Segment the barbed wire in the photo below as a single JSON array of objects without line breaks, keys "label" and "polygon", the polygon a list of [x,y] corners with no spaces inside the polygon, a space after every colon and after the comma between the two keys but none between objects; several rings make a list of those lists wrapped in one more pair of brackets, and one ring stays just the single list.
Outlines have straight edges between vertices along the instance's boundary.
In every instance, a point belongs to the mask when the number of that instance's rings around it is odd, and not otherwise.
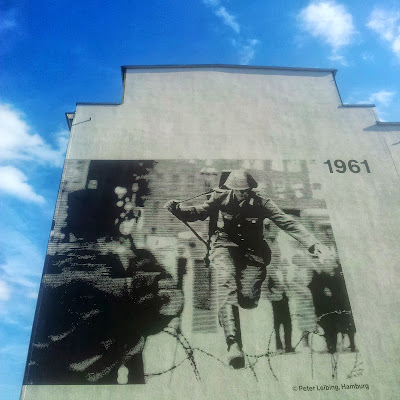
[{"label": "barbed wire", "polygon": [[[185,361],[189,360],[193,370],[196,380],[201,381],[200,373],[195,358],[195,353],[197,352],[211,358],[226,367],[231,369],[232,367],[224,361],[215,355],[199,347],[192,347],[189,341],[184,334],[180,331],[164,329],[163,332],[175,338],[184,350],[187,356],[177,363],[175,363],[170,367],[162,371],[144,374],[147,377],[153,377],[162,375],[172,371],[184,364]],[[261,358],[266,358],[271,373],[275,380],[279,380],[272,366],[271,358],[284,355],[286,353],[270,351],[272,340],[275,330],[273,329],[269,337],[267,351],[259,354],[255,354],[243,353],[246,358],[247,364],[242,370],[250,370],[254,378],[258,383],[258,377],[254,367]],[[305,337],[310,338],[310,352],[311,378],[314,379],[314,350],[312,344],[314,336],[324,337],[327,335],[315,331],[305,331],[294,347],[294,351],[298,347]],[[347,376],[348,379],[362,374],[363,370],[360,366],[364,363],[358,361],[358,354],[356,354],[356,359],[351,371]],[[336,379],[338,371],[338,353],[333,353],[331,357],[332,378]],[[319,321],[325,317],[334,314],[351,314],[351,311],[345,310],[336,310],[323,314],[316,319]]]},{"label": "barbed wire", "polygon": [[347,376],[348,379],[362,375],[362,374],[365,369],[360,366],[363,365],[363,362],[358,360],[359,355],[360,354],[356,353],[356,359],[352,369]]}]

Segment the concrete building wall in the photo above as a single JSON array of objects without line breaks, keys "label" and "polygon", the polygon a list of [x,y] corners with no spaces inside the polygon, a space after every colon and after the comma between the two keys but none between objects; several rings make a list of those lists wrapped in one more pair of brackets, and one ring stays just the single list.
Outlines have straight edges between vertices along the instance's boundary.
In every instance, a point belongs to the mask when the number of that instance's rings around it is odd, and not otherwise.
[{"label": "concrete building wall", "polygon": [[[67,157],[71,159],[263,159],[313,159],[318,163],[325,196],[330,212],[333,229],[344,266],[352,264],[352,269],[345,269],[350,297],[357,297],[361,293],[387,293],[383,296],[368,296],[360,303],[354,305],[356,317],[363,315],[357,322],[366,329],[375,323],[376,314],[365,314],[365,310],[375,308],[376,302],[390,303],[397,295],[399,280],[397,272],[398,268],[400,212],[398,205],[400,197],[399,177],[394,164],[394,158],[387,144],[388,137],[396,139],[400,134],[400,125],[378,123],[374,106],[343,106],[334,78],[334,71],[233,67],[205,67],[179,68],[124,68],[124,90],[122,103],[118,105],[77,104]],[[329,173],[324,162],[329,159],[368,161],[372,170],[371,174]],[[359,281],[360,274],[368,276],[368,281]],[[400,328],[400,321],[387,322]],[[379,252],[375,246],[379,242]],[[387,278],[382,278],[382,270]]]},{"label": "concrete building wall", "polygon": [[[123,67],[123,96],[121,104],[102,104],[78,103],[72,122],[66,160],[243,160],[232,165],[255,167],[249,160],[268,160],[279,184],[279,164],[284,160],[313,160],[308,185],[317,184],[322,193],[314,193],[316,199],[325,203],[341,263],[356,325],[365,372],[362,379],[373,387],[370,391],[351,391],[351,398],[374,399],[394,398],[399,382],[394,372],[400,362],[400,320],[398,316],[400,276],[399,272],[400,250],[400,143],[400,125],[378,122],[373,106],[347,106],[342,104],[332,70],[265,68],[225,66],[195,66],[191,67]],[[164,398],[176,398],[184,393],[195,398],[227,398],[232,384],[234,398],[263,398],[264,393],[279,393],[279,398],[296,398],[291,385],[307,383],[287,381],[274,388],[268,379],[261,380],[258,386],[229,374],[214,382],[205,391],[198,386],[183,386],[181,390],[162,387]],[[170,185],[166,190],[159,186],[160,199],[154,198],[148,201],[148,206],[159,207],[156,202],[173,195]],[[144,398],[158,398],[154,390],[139,388],[135,393]],[[362,169],[356,173],[349,171],[349,160],[357,160]],[[149,220],[149,228],[166,218],[155,213]],[[334,160],[344,160],[346,172],[335,167]],[[191,191],[187,197],[196,192],[195,183],[201,181],[199,177],[191,181]],[[248,317],[249,329],[259,330],[252,317]],[[32,398],[41,391],[38,387],[27,390]],[[127,389],[118,389],[123,398],[130,398]],[[97,388],[90,391],[90,398],[96,398],[100,392]],[[169,172],[166,167],[161,171],[153,171],[161,176]],[[183,197],[186,189],[181,184],[178,194]],[[315,398],[325,398],[325,393],[315,393]],[[334,166],[331,173],[328,167],[327,160]],[[104,394],[115,395],[117,388]],[[276,200],[280,199],[279,190],[275,190]],[[159,232],[168,236],[161,226]],[[366,171],[365,159],[371,172]],[[190,175],[189,166],[185,172]]]},{"label": "concrete building wall", "polygon": [[[72,139],[67,158],[111,159],[166,158],[242,158],[240,150],[243,145],[255,159],[276,157],[287,158],[308,158],[329,153],[334,146],[340,154],[346,155],[352,146],[357,146],[361,152],[368,153],[371,145],[380,150],[380,135],[369,135],[368,141],[364,140],[367,133],[365,129],[376,124],[376,116],[372,107],[349,108],[342,105],[332,71],[309,71],[231,68],[156,68],[152,69],[125,69],[123,102],[119,105],[92,105],[78,102],[73,126],[71,132]],[[100,143],[97,139],[100,133],[103,139]]]}]

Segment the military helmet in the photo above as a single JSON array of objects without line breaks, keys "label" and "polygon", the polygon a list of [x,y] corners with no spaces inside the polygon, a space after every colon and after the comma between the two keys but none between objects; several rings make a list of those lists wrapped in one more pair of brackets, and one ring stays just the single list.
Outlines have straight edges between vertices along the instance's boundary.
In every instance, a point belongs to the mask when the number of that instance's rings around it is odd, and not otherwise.
[{"label": "military helmet", "polygon": [[224,184],[228,189],[239,190],[244,190],[257,188],[258,184],[252,176],[245,170],[242,169],[232,170]]}]

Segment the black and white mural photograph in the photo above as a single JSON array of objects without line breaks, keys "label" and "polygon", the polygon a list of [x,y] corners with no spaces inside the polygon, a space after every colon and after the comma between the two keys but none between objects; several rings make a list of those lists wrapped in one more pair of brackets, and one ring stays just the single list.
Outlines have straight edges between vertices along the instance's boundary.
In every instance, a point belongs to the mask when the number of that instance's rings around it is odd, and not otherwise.
[{"label": "black and white mural photograph", "polygon": [[24,385],[75,385],[108,384],[185,385],[189,383],[213,383],[226,388],[234,382],[324,382],[332,386],[338,378],[350,381],[363,373],[358,337],[345,281],[347,266],[341,264],[321,184],[318,180],[315,162],[302,160],[74,160],[68,159],[64,167],[41,285],[24,380]]}]

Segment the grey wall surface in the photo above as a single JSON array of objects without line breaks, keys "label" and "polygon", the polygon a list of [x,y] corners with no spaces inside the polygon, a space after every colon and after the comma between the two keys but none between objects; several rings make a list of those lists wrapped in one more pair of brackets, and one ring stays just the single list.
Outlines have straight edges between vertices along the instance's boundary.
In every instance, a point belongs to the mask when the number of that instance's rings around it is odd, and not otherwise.
[{"label": "grey wall surface", "polygon": [[[71,144],[66,158],[114,159],[167,158],[243,158],[242,148],[253,158],[292,158],[294,144],[302,143],[296,149],[296,157],[311,158],[318,154],[322,156],[333,148],[341,155],[345,156],[353,145],[359,148],[359,153],[368,153],[371,146],[380,147],[380,135],[369,134],[366,129],[377,124],[373,108],[351,108],[343,107],[331,72],[221,68],[161,69],[148,70],[126,69],[124,93],[122,105],[92,105],[78,104],[71,134]],[[90,122],[78,124],[90,118]]]},{"label": "grey wall surface", "polygon": [[[399,272],[400,260],[400,144],[400,124],[379,124],[373,107],[347,107],[342,104],[332,72],[321,70],[292,70],[215,67],[161,68],[126,68],[124,76],[124,90],[121,105],[77,103],[66,159],[138,160],[149,159],[224,159],[315,160],[318,178],[323,190],[344,274],[358,332],[364,372],[357,382],[370,384],[369,391],[351,391],[300,393],[293,391],[290,371],[284,382],[260,382],[257,387],[235,387],[234,393],[216,383],[207,388],[189,387],[162,388],[158,393],[146,386],[135,388],[137,398],[238,398],[269,398],[285,399],[310,398],[397,399],[400,383],[398,372],[400,364],[400,276]],[[114,387],[107,390],[96,387],[72,387],[63,398],[90,399],[132,398],[134,391],[126,387]],[[371,172],[329,173],[325,160],[367,161]],[[56,398],[59,389],[52,387],[24,387],[25,399],[41,398],[46,399]],[[314,382],[295,382],[299,385]],[[345,379],[336,384],[348,383]],[[316,382],[323,385],[332,382]]]}]

